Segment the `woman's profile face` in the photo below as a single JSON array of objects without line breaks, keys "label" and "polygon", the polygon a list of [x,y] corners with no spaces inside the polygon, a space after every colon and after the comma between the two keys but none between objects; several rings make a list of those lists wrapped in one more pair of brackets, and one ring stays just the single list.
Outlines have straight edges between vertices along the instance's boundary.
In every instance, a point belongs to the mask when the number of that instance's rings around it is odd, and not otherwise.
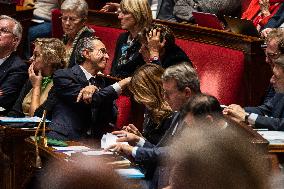
[{"label": "woman's profile face", "polygon": [[30,60],[33,65],[34,63],[34,72],[37,74],[40,70],[43,71],[44,67],[43,59],[42,57],[42,53],[41,49],[39,45],[35,45],[34,52],[33,50],[33,55]]},{"label": "woman's profile face", "polygon": [[124,11],[120,11],[118,17],[119,21],[120,19],[121,24],[121,28],[126,30],[128,31],[132,29],[133,29],[136,24],[136,21],[133,15],[130,13]]},{"label": "woman's profile face", "polygon": [[69,37],[74,38],[80,29],[84,26],[84,22],[83,21],[84,19],[77,15],[80,15],[73,11],[62,11],[62,15],[61,17],[62,23],[62,27],[65,34]]}]

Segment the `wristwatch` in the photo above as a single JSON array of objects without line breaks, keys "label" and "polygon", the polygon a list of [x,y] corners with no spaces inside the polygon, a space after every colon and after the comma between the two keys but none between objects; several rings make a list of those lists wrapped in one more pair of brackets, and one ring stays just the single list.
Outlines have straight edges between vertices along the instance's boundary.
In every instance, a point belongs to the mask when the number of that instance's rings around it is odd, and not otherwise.
[{"label": "wristwatch", "polygon": [[248,119],[250,115],[249,113],[246,113],[245,117],[245,121],[243,121],[247,124],[249,124]]},{"label": "wristwatch", "polygon": [[159,61],[159,57],[158,56],[154,56],[154,57],[149,58],[149,62],[152,63],[157,63],[155,62]]}]

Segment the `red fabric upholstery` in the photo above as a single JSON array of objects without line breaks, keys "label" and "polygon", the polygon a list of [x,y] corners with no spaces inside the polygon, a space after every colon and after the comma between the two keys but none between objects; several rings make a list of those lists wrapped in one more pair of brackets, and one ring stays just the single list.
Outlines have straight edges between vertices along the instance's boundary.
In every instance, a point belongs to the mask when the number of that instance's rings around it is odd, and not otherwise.
[{"label": "red fabric upholstery", "polygon": [[61,13],[59,9],[56,9],[52,10],[52,36],[56,38],[62,38],[63,34],[62,23],[60,18],[59,18],[61,15]]},{"label": "red fabric upholstery", "polygon": [[230,49],[212,45],[185,40],[181,39],[177,39],[176,42],[188,55],[192,61],[197,70],[199,76],[201,87],[202,92],[210,94],[214,96],[223,104],[228,104],[235,103],[243,105],[245,101],[245,96],[244,91],[241,87],[243,82],[244,64],[244,54],[240,51]]},{"label": "red fabric upholstery", "polygon": [[251,1],[252,0],[242,0],[242,12],[243,14],[244,10],[245,12],[248,7]]}]

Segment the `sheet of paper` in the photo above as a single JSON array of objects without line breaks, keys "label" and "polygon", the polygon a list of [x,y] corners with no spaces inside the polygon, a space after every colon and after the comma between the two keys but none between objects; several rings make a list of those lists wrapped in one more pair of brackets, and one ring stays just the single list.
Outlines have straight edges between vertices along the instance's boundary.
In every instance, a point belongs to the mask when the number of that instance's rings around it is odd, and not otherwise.
[{"label": "sheet of paper", "polygon": [[89,156],[93,156],[108,155],[112,155],[113,153],[113,152],[101,150],[96,150],[98,151],[95,150],[93,151],[81,152],[85,155]]},{"label": "sheet of paper", "polygon": [[282,131],[258,131],[259,134],[264,138],[269,141],[270,144],[284,144],[284,132]]},{"label": "sheet of paper", "polygon": [[127,178],[143,178],[145,177],[143,173],[138,169],[134,168],[130,168],[126,169],[115,169],[116,172],[120,175]]},{"label": "sheet of paper", "polygon": [[[35,123],[33,122],[37,123],[41,121],[41,118],[37,117],[25,117],[21,118],[7,117],[0,117],[0,122],[7,123],[27,123],[25,122]],[[46,120],[46,122],[51,122],[48,120]]]},{"label": "sheet of paper", "polygon": [[[101,140],[101,148],[105,149],[106,148],[112,145],[117,143],[116,141],[118,137],[117,136],[110,133],[105,133],[107,134],[104,134]],[[128,144],[127,142],[123,142],[124,144]]]},{"label": "sheet of paper", "polygon": [[90,150],[90,148],[85,146],[69,146],[65,147],[51,146],[55,149],[57,150],[55,151],[61,152],[72,151],[77,152],[81,152]]}]

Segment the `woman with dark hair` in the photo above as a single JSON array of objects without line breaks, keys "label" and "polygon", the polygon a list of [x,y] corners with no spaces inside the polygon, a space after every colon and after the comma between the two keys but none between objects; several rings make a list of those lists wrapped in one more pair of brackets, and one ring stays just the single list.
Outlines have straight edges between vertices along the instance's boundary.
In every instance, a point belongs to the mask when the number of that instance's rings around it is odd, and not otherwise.
[{"label": "woman with dark hair", "polygon": [[48,119],[50,118],[52,106],[57,102],[53,95],[54,95],[52,76],[55,71],[62,68],[66,67],[66,63],[64,60],[66,55],[64,46],[63,42],[58,39],[52,38],[40,38],[35,41],[35,48],[32,56],[30,60],[31,64],[28,71],[29,73],[29,79],[26,83],[22,89],[21,93],[12,109],[8,114],[8,116],[18,117],[31,116],[42,116],[43,110],[47,110]]},{"label": "woman with dark hair", "polygon": [[180,47],[175,44],[175,39],[173,31],[165,25],[153,23],[150,27],[145,30],[143,36],[140,40],[142,45],[140,51],[143,56],[145,62],[153,63],[156,64],[160,65],[164,68],[166,68],[175,64],[177,64],[181,62],[187,62],[191,64],[192,65],[190,60],[186,54]]}]

